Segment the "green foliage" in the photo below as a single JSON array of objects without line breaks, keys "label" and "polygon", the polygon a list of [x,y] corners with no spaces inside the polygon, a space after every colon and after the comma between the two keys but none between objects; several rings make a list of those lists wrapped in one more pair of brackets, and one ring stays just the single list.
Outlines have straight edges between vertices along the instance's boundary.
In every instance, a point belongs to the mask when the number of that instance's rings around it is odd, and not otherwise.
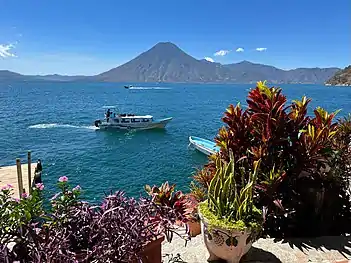
[{"label": "green foliage", "polygon": [[216,215],[209,209],[207,201],[199,203],[198,209],[201,214],[208,225],[209,229],[214,228],[219,228],[228,230],[232,230],[243,231],[249,229],[253,230],[256,232],[260,232],[262,229],[262,211],[258,209],[254,206],[252,211],[247,217],[237,221],[230,221],[225,218],[220,218]]},{"label": "green foliage", "polygon": [[199,201],[204,201],[207,197],[207,189],[203,187],[196,182],[195,181],[191,181],[190,184],[190,190],[192,195]]},{"label": "green foliage", "polygon": [[32,196],[25,193],[23,194],[21,199],[15,198],[12,197],[13,193],[13,189],[11,185],[7,185],[0,190],[0,240],[7,240],[10,236],[7,234],[12,233],[25,232],[24,227],[36,221],[45,214],[42,205],[42,194],[40,188],[33,188]]},{"label": "green foliage", "polygon": [[[232,152],[230,152],[230,159],[229,163],[226,163],[218,157],[216,161],[216,173],[210,184],[208,191],[208,209],[220,220],[224,220],[228,222],[234,222],[241,221],[245,222],[250,219],[254,209],[253,196],[254,188],[256,183],[259,161],[254,162],[251,172],[248,172],[244,169],[236,169],[234,159]],[[241,184],[237,183],[238,178],[241,180]]]}]

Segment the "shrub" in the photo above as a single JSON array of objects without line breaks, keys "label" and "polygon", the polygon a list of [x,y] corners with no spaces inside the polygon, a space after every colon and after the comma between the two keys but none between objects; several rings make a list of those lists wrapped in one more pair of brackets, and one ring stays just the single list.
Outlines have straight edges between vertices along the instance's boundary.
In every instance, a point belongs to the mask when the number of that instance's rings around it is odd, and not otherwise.
[{"label": "shrub", "polygon": [[[222,120],[226,124],[219,132],[214,141],[221,147],[219,155],[224,161],[229,161],[229,151],[233,150],[234,158],[245,169],[251,169],[255,161],[261,160],[259,175],[257,181],[255,200],[255,205],[265,211],[265,233],[275,237],[300,236],[339,235],[350,231],[349,226],[345,222],[350,219],[350,203],[347,190],[350,173],[348,172],[350,144],[351,124],[350,118],[338,122],[333,121],[337,112],[330,113],[319,107],[315,109],[312,116],[307,115],[308,104],[312,101],[304,96],[301,100],[294,100],[289,105],[280,88],[268,88],[264,82],[259,82],[256,88],[248,92],[247,109],[242,109],[239,103],[237,106],[230,105],[226,111]],[[211,161],[197,176],[197,187],[201,187],[203,174],[211,174],[215,163]]]},{"label": "shrub", "polygon": [[161,207],[170,208],[174,210],[176,214],[174,216],[176,220],[186,222],[186,202],[185,195],[180,191],[175,191],[176,185],[169,185],[168,181],[164,183],[159,187],[155,186],[151,187],[147,184],[144,188],[148,195],[152,197],[152,202]]},{"label": "shrub", "polygon": [[174,233],[176,219],[183,216],[177,206],[163,206],[147,198],[134,199],[126,197],[124,193],[119,191],[105,197],[101,204],[97,206],[80,200],[80,186],[70,188],[67,177],[60,177],[58,185],[60,191],[51,200],[51,209],[45,212],[42,205],[41,191],[44,185],[38,185],[31,196],[24,195],[20,200],[12,200],[11,195],[11,187],[5,187],[0,192],[0,262],[11,262],[16,261],[29,262],[132,262],[141,259],[141,252],[145,245],[164,234],[170,242]]}]

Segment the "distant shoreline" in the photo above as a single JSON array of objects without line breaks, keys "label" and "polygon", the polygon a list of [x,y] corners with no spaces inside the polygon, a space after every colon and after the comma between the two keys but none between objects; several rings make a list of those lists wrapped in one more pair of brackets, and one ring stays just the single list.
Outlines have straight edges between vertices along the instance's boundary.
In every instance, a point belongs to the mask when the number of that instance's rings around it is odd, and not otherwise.
[{"label": "distant shoreline", "polygon": [[336,86],[341,87],[339,86],[346,87],[351,86],[351,84],[345,84],[347,83],[343,84],[332,84],[326,83],[325,86]]},{"label": "distant shoreline", "polygon": [[[259,81],[265,81],[261,80],[249,82],[137,82],[129,81],[123,82],[105,81],[89,80],[85,79],[69,80],[53,80],[37,79],[17,80],[3,79],[0,81],[4,84],[19,83],[97,83],[101,84],[103,83],[110,84],[114,84],[117,88],[121,88],[125,89],[123,85],[167,85],[180,84],[185,85],[183,84],[196,85],[255,85]],[[341,84],[339,85],[334,85],[318,82],[319,83],[307,82],[296,82],[292,83],[284,82],[273,82],[267,81],[267,84],[272,85],[313,85],[336,86],[350,86]]]}]

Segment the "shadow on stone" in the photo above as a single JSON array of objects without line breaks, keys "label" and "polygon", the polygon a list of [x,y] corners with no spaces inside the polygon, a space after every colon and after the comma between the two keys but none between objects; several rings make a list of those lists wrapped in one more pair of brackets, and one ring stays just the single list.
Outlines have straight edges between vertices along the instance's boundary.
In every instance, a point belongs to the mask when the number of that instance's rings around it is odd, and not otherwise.
[{"label": "shadow on stone", "polygon": [[171,254],[165,254],[163,257],[163,262],[166,263],[187,263],[189,262],[185,261],[182,259],[180,254],[179,253],[175,255]]},{"label": "shadow on stone", "polygon": [[314,249],[319,250],[335,250],[341,253],[344,257],[349,258],[351,257],[351,237],[341,236],[324,236],[326,237],[321,237],[308,239],[308,238],[301,239],[297,238],[285,239],[274,239],[274,242],[288,243],[291,248],[297,247],[299,249],[303,252],[306,250]]},{"label": "shadow on stone", "polygon": [[255,262],[263,262],[278,263],[282,263],[280,259],[270,252],[258,248],[252,247],[246,255],[244,255],[240,262],[242,263]]}]

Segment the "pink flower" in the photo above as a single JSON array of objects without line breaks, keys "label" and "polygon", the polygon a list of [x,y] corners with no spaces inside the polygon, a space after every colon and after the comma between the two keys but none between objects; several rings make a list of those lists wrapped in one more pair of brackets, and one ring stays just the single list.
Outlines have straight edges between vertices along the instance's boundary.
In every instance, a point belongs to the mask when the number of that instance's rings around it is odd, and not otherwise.
[{"label": "pink flower", "polygon": [[75,191],[80,191],[81,189],[80,185],[78,185],[71,190]]},{"label": "pink flower", "polygon": [[43,183],[39,183],[35,185],[37,189],[38,189],[42,191],[44,188],[44,184]]},{"label": "pink flower", "polygon": [[28,198],[29,197],[28,193],[24,192],[25,193],[22,193],[21,197],[24,198]]},{"label": "pink flower", "polygon": [[67,176],[63,176],[59,178],[59,182],[67,182],[68,181],[68,177]]},{"label": "pink flower", "polygon": [[18,198],[13,198],[13,202],[14,201],[18,203],[20,202],[20,199]]},{"label": "pink flower", "polygon": [[10,184],[8,184],[4,186],[0,189],[3,191],[9,190],[15,188]]}]

